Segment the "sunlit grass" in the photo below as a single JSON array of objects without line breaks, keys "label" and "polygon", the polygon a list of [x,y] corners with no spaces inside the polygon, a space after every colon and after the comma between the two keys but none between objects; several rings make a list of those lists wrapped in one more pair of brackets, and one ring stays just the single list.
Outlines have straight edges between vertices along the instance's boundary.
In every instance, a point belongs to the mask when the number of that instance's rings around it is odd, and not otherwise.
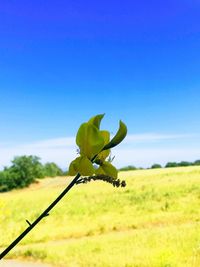
[{"label": "sunlit grass", "polygon": [[[7,257],[23,257],[51,263],[57,266],[124,266],[167,267],[200,266],[200,167],[183,167],[181,168],[146,170],[121,172],[119,177],[127,179],[127,187],[117,189],[101,182],[93,182],[89,184],[76,186],[36,228],[10,253]],[[27,227],[25,220],[33,221],[46,207],[63,189],[69,178],[44,179],[40,185],[35,185],[28,189],[0,194],[0,246],[5,247]]]}]

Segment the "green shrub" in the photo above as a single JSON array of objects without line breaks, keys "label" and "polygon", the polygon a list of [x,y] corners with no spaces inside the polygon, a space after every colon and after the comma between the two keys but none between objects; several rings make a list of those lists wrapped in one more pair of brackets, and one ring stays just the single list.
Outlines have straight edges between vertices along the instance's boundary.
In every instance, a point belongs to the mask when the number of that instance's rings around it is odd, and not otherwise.
[{"label": "green shrub", "polygon": [[156,163],[152,165],[151,168],[153,169],[157,168],[161,168],[163,167],[159,164]]},{"label": "green shrub", "polygon": [[31,156],[21,156],[15,157],[12,163],[11,167],[3,169],[5,170],[1,172],[0,173],[0,192],[3,192],[8,191],[15,188],[22,188],[29,185],[33,182],[34,182],[36,178],[39,178],[44,177],[44,172],[43,167],[39,160],[41,159],[36,156]]},{"label": "green shrub", "polygon": [[193,164],[194,165],[199,166],[200,164],[200,160],[196,160]]},{"label": "green shrub", "polygon": [[193,164],[193,163],[185,161],[180,161],[182,162],[177,163],[177,166],[181,166],[179,167],[184,166],[192,166]]},{"label": "green shrub", "polygon": [[136,170],[138,169],[134,166],[130,165],[123,167],[118,170],[121,171],[127,171],[132,170]]},{"label": "green shrub", "polygon": [[49,163],[46,163],[43,168],[45,176],[52,177],[58,176],[62,176],[63,175],[63,171],[54,163],[53,162]]},{"label": "green shrub", "polygon": [[12,161],[12,165],[9,167],[5,167],[3,171],[0,172],[0,192],[5,192],[11,190],[15,188],[22,188],[27,186],[34,182],[36,178],[43,178],[47,176],[50,177],[60,176],[64,175],[64,173],[55,163],[51,162],[52,163],[47,163],[43,166],[41,162],[40,163],[40,158],[36,156],[31,155],[29,156],[19,156],[15,157]]},{"label": "green shrub", "polygon": [[176,162],[168,162],[165,166],[166,168],[171,167],[177,167],[178,166]]}]

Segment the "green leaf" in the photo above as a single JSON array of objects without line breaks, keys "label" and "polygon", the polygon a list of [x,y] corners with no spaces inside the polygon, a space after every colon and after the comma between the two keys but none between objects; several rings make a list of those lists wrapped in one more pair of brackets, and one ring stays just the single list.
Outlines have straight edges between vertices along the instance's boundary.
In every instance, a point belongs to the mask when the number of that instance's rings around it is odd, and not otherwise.
[{"label": "green leaf", "polygon": [[94,174],[95,172],[95,170],[91,161],[85,156],[81,156],[72,161],[69,167],[69,175],[76,175],[78,173],[85,176],[90,176]]},{"label": "green leaf", "polygon": [[100,165],[98,169],[96,169],[95,174],[98,175],[102,175],[100,174],[106,175],[106,174],[102,167]]},{"label": "green leaf", "polygon": [[118,173],[117,169],[110,163],[108,162],[104,162],[96,171],[95,173],[98,174],[104,174],[114,178],[117,179]]},{"label": "green leaf", "polygon": [[112,178],[117,178],[118,174],[118,172],[116,168],[110,163],[108,162],[104,162],[102,166],[101,166],[106,174],[109,176],[114,177]]},{"label": "green leaf", "polygon": [[99,129],[101,121],[103,118],[105,114],[99,114],[91,118],[88,122],[91,123]]},{"label": "green leaf", "polygon": [[91,161],[85,156],[81,156],[80,163],[78,169],[80,171],[78,171],[81,175],[90,176],[94,174],[95,172],[95,170]]},{"label": "green leaf", "polygon": [[109,142],[110,138],[110,134],[109,131],[103,130],[101,130],[100,133],[102,136],[104,140],[104,144],[110,143]]},{"label": "green leaf", "polygon": [[69,172],[68,170],[69,175],[74,176],[72,175],[76,175],[79,171],[78,172],[78,167],[80,164],[80,157],[78,157],[70,163],[69,168]]},{"label": "green leaf", "polygon": [[80,127],[77,133],[76,140],[76,142],[80,149],[80,153],[82,156],[86,156],[90,159],[91,159],[103,149],[104,145],[104,139],[101,134],[97,127],[90,123],[83,123]]},{"label": "green leaf", "polygon": [[125,124],[120,120],[119,128],[116,134],[108,144],[104,146],[103,150],[106,150],[114,147],[118,145],[125,137],[127,133],[127,128]]},{"label": "green leaf", "polygon": [[[98,162],[102,162],[106,160],[105,159],[109,156],[110,152],[109,148],[108,150],[103,150],[105,151],[100,152],[96,158],[96,161],[95,161],[98,165]],[[104,139],[104,146],[109,143],[110,138],[110,134],[109,132],[104,130],[105,131],[100,131],[101,134]]]}]

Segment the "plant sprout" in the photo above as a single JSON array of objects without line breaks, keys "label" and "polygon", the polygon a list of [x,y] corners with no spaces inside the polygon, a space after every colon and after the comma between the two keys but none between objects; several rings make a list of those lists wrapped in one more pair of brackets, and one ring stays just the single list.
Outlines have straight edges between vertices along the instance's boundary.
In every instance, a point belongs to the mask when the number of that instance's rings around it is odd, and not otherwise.
[{"label": "plant sprout", "polygon": [[[10,250],[14,248],[41,220],[46,217],[53,208],[67,193],[73,186],[83,183],[87,183],[91,181],[101,180],[110,183],[114,186],[119,187],[119,186],[123,187],[127,184],[116,177],[118,177],[118,172],[116,168],[111,164],[110,155],[111,149],[119,144],[125,137],[127,133],[127,128],[125,124],[121,121],[120,121],[118,130],[115,136],[110,140],[110,132],[105,130],[100,130],[100,124],[105,114],[100,114],[93,117],[87,122],[81,124],[76,136],[76,143],[79,148],[79,155],[76,159],[72,161],[69,167],[69,175],[75,175],[74,179],[70,183],[56,199],[43,211],[39,217],[35,219],[32,223],[27,220],[28,226],[4,251],[0,254],[0,260],[8,254]],[[96,169],[95,166],[99,166]]]}]

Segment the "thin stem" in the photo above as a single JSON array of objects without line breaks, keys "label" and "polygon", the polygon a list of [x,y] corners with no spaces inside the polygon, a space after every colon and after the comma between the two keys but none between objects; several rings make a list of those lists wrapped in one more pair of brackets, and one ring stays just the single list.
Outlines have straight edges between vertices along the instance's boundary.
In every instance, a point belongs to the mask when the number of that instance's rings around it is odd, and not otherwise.
[{"label": "thin stem", "polygon": [[0,255],[0,260],[8,254],[10,250],[14,248],[31,230],[45,217],[49,215],[49,213],[53,208],[67,193],[76,183],[80,176],[80,174],[77,174],[75,177],[67,187],[61,193],[47,208],[33,223],[27,222],[29,224],[28,228],[27,228],[3,251]]},{"label": "thin stem", "polygon": [[[51,211],[56,204],[61,200],[74,185],[76,185],[78,180],[81,175],[78,173],[72,181],[63,191],[47,208],[33,223],[30,223],[27,219],[26,222],[27,222],[29,226],[6,248],[0,255],[0,260],[4,258],[9,252],[11,250],[30,232],[43,218],[49,215],[49,211]],[[92,164],[97,156],[97,155],[95,155],[91,160]],[[104,149],[103,147],[102,152]]]}]

